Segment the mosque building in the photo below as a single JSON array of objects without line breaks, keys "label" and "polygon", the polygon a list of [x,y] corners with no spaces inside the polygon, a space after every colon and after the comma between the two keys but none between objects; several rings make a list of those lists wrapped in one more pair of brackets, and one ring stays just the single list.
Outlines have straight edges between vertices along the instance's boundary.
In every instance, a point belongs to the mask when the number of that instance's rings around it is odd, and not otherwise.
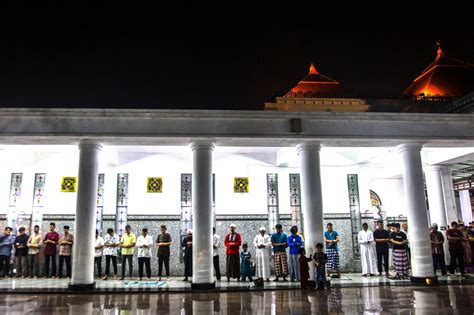
[{"label": "mosque building", "polygon": [[[332,222],[341,237],[340,250],[342,271],[359,271],[359,252],[356,236],[365,221],[373,228],[375,219],[409,224],[410,238],[424,240],[429,223],[435,222],[442,226],[456,220],[473,221],[474,179],[474,65],[448,57],[439,46],[436,58],[396,99],[375,99],[352,97],[349,88],[311,64],[307,75],[285,94],[266,104],[263,111],[114,109],[28,109],[0,108],[0,225],[14,227],[40,225],[44,232],[52,221],[59,227],[70,225],[76,238],[72,287],[92,286],[93,277],[87,269],[91,263],[85,254],[91,247],[96,228],[102,233],[112,226],[121,235],[127,223],[137,235],[144,226],[155,239],[164,223],[175,242],[171,254],[171,274],[183,275],[180,239],[193,227],[195,243],[193,288],[213,288],[211,247],[209,241],[213,225],[222,237],[228,232],[230,224],[234,223],[246,242],[251,243],[261,225],[271,233],[279,221],[287,232],[292,225],[297,225],[304,236],[309,253],[322,236],[327,222]],[[416,253],[413,275],[415,280],[432,277],[431,252],[414,241],[411,252]],[[221,270],[225,270],[225,254],[221,247]]]}]

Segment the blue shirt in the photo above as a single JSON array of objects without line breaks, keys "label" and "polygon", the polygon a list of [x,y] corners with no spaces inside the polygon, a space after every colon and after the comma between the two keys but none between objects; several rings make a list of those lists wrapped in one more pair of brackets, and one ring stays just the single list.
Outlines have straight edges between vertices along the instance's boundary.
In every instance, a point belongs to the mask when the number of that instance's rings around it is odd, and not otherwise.
[{"label": "blue shirt", "polygon": [[[274,243],[287,243],[287,236],[283,231],[281,234],[277,233],[274,233],[271,238],[271,241]],[[273,248],[273,252],[285,252],[286,250],[286,246],[274,246]]]},{"label": "blue shirt", "polygon": [[[327,240],[336,240],[337,236],[338,238],[338,234],[337,232],[333,230],[332,232],[326,231],[324,235]],[[329,249],[338,249],[338,245],[337,243],[327,244],[326,242],[326,248]]]},{"label": "blue shirt", "polygon": [[295,235],[291,234],[287,239],[288,241],[288,245],[290,249],[290,255],[294,255],[298,254],[298,250],[303,246],[303,241],[300,235]]},{"label": "blue shirt", "polygon": [[13,235],[8,236],[4,234],[0,236],[0,255],[5,256],[10,256],[11,254],[12,249],[14,241],[15,241],[15,236]]}]

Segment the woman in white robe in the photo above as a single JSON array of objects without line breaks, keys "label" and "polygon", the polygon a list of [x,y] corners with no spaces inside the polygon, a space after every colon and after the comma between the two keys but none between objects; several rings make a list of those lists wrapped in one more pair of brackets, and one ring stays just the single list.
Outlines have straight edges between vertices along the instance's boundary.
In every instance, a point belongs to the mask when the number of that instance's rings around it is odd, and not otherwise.
[{"label": "woman in white robe", "polygon": [[259,229],[260,235],[255,236],[253,243],[256,249],[255,259],[256,269],[256,277],[259,278],[265,279],[269,282],[270,274],[270,259],[271,239],[269,235],[265,235],[266,230],[263,226]]},{"label": "woman in white robe", "polygon": [[358,241],[360,246],[360,250],[362,269],[362,276],[375,276],[377,272],[376,255],[375,247],[375,243],[372,231],[368,230],[368,224],[364,222],[363,226],[363,230],[358,233]]}]

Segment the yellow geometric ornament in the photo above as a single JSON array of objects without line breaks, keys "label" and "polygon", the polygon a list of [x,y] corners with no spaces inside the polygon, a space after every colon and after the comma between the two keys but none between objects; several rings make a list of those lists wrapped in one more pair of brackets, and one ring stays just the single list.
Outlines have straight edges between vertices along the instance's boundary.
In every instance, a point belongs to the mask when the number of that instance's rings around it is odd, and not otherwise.
[{"label": "yellow geometric ornament", "polygon": [[147,193],[162,193],[162,177],[147,177]]},{"label": "yellow geometric ornament", "polygon": [[77,177],[62,177],[61,186],[61,192],[76,192],[77,184]]},{"label": "yellow geometric ornament", "polygon": [[248,193],[249,191],[249,181],[248,177],[234,177],[234,193]]}]

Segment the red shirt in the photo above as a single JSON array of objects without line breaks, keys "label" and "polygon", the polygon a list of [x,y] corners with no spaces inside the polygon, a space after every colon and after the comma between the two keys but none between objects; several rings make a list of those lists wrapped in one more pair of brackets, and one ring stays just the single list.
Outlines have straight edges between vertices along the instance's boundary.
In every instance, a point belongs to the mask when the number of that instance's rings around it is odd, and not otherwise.
[{"label": "red shirt", "polygon": [[44,252],[45,255],[55,255],[56,253],[56,245],[59,240],[59,234],[56,232],[48,232],[45,237],[43,241],[50,240],[55,241],[55,244],[49,243],[46,244]]},{"label": "red shirt", "polygon": [[[232,254],[239,254],[239,249],[241,245],[242,240],[241,239],[241,235],[238,233],[232,234],[230,233],[226,235],[224,243],[227,249],[226,252],[227,255]],[[231,245],[232,241],[234,243],[235,243],[232,247]]]}]

